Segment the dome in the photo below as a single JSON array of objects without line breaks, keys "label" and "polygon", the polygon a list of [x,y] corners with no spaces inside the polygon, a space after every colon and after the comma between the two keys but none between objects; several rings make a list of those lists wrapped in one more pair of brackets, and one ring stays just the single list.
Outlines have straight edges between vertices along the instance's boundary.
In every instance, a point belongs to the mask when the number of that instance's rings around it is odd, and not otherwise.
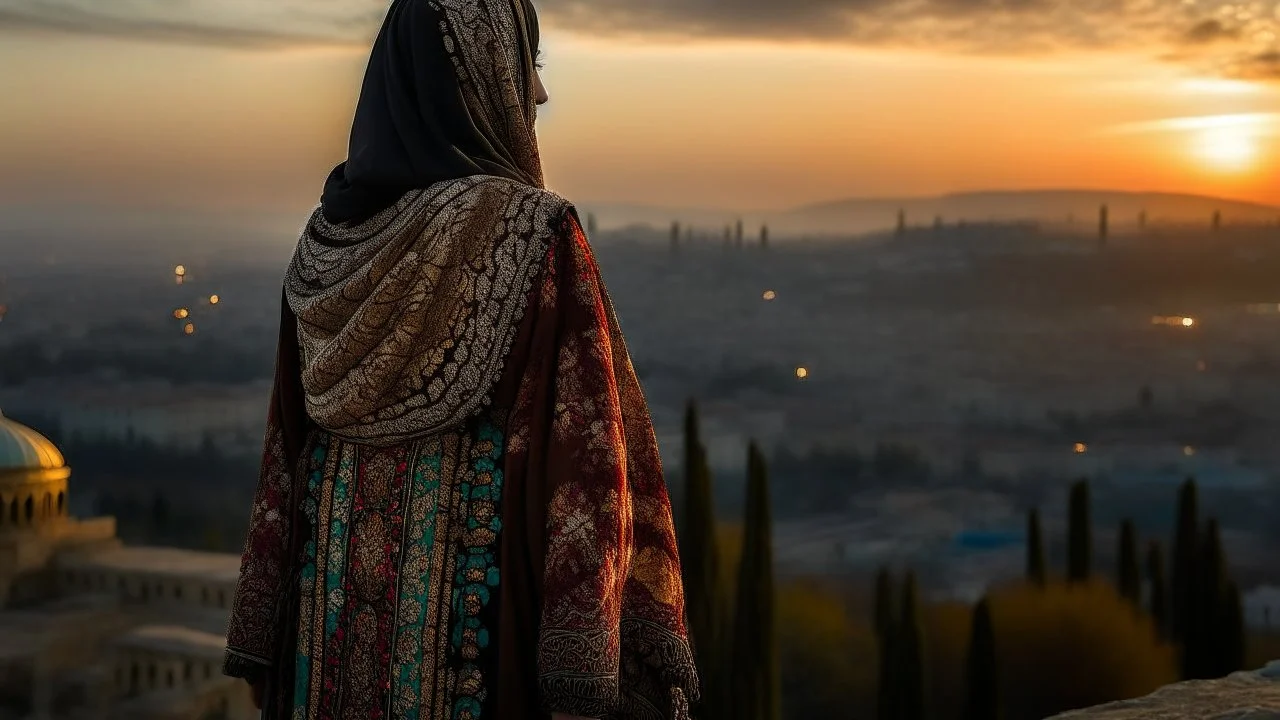
[{"label": "dome", "polygon": [[39,433],[0,414],[0,475],[16,472],[59,470],[65,467],[65,461],[60,451],[52,442]]}]

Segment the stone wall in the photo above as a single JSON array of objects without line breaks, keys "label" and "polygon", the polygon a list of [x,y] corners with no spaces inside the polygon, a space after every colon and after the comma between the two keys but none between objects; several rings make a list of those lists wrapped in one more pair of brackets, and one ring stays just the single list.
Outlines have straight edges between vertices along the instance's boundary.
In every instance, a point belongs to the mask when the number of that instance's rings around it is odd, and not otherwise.
[{"label": "stone wall", "polygon": [[1055,716],[1051,720],[1179,720],[1280,720],[1280,661],[1273,661],[1261,670],[1235,673],[1225,678],[1214,680],[1190,681],[1167,686],[1147,696],[1069,712]]}]

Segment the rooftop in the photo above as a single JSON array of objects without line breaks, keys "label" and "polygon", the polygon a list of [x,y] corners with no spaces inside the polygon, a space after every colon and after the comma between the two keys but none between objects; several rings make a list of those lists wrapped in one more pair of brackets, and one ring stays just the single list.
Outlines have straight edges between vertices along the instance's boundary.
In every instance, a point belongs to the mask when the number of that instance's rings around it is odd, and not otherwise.
[{"label": "rooftop", "polygon": [[238,581],[241,559],[238,555],[226,553],[215,553],[164,547],[122,547],[109,550],[68,557],[63,563],[64,567],[90,569],[96,568],[126,573],[199,579],[209,581],[233,584]]},{"label": "rooftop", "polygon": [[185,627],[173,625],[145,625],[133,629],[115,639],[117,645],[185,655],[195,654],[207,656],[214,659],[221,658],[226,644],[225,637]]},{"label": "rooftop", "polygon": [[8,471],[53,470],[65,467],[65,462],[61,453],[53,443],[33,429],[9,419],[0,414],[0,478]]}]

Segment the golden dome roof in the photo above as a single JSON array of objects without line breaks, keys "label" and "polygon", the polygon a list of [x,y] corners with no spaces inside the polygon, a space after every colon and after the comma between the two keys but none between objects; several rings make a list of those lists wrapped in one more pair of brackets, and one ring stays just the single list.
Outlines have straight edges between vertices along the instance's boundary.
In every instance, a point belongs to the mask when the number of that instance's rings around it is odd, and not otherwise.
[{"label": "golden dome roof", "polygon": [[61,469],[65,467],[64,457],[54,443],[34,430],[7,418],[0,414],[0,475],[17,472]]}]

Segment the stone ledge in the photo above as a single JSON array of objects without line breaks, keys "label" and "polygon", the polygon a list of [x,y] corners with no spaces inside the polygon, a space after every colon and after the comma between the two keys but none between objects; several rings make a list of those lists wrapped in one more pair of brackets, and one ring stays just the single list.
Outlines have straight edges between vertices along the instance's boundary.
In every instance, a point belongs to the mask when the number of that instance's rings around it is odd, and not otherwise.
[{"label": "stone ledge", "polygon": [[1147,696],[1073,711],[1054,716],[1050,720],[1280,720],[1280,661],[1273,661],[1261,670],[1240,672],[1215,680],[1188,681],[1164,687]]}]

